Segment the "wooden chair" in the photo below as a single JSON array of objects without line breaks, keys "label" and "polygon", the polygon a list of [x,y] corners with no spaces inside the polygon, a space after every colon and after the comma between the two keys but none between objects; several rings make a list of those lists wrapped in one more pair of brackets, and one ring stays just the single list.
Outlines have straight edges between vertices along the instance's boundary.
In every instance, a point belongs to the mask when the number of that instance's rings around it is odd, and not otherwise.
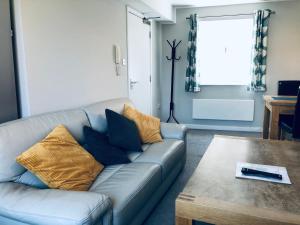
[{"label": "wooden chair", "polygon": [[280,135],[282,140],[285,139],[289,139],[293,140],[297,139],[300,140],[300,86],[298,87],[297,102],[295,107],[295,111],[294,115],[281,115],[280,120],[281,135]]}]

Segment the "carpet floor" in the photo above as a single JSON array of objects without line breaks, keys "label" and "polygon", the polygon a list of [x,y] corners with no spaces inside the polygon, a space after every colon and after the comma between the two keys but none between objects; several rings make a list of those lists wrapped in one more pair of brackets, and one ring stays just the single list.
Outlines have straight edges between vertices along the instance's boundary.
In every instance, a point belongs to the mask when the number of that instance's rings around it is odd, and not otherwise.
[{"label": "carpet floor", "polygon": [[[207,148],[212,140],[214,135],[218,134],[219,135],[239,136],[246,137],[259,137],[261,133],[238,132],[216,131],[190,130],[187,134],[187,161],[185,167],[163,198],[161,200],[145,222],[144,225],[175,225],[175,200],[179,193],[181,192],[196,168],[200,161]],[[194,223],[199,225],[204,223]]]}]

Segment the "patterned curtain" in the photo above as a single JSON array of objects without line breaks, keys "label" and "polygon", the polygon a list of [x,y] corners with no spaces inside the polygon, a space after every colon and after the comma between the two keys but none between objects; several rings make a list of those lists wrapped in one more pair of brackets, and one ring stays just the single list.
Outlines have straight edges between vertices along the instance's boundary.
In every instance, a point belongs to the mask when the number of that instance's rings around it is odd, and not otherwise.
[{"label": "patterned curtain", "polygon": [[188,92],[200,92],[199,76],[196,71],[196,61],[197,41],[197,14],[191,14],[189,20],[190,24],[190,28],[188,36],[188,46],[187,55],[188,65],[186,70],[185,91]]},{"label": "patterned curtain", "polygon": [[265,10],[259,10],[255,12],[254,34],[254,38],[253,55],[253,66],[252,73],[251,90],[256,91],[266,91],[266,75],[267,53],[268,34],[269,26],[269,21],[271,13],[271,10],[267,9]]}]

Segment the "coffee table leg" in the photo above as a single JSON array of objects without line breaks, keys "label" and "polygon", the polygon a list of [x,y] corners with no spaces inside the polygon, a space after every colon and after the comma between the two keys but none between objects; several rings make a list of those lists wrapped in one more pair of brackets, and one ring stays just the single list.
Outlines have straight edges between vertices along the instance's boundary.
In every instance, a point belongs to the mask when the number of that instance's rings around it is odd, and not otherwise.
[{"label": "coffee table leg", "polygon": [[178,217],[176,217],[176,225],[192,225],[192,220],[184,218]]}]

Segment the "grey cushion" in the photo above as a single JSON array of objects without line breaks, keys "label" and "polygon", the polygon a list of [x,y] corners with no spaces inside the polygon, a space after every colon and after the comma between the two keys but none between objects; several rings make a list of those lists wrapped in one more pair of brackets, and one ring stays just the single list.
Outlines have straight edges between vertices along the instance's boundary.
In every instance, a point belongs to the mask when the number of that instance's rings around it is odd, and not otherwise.
[{"label": "grey cushion", "polygon": [[0,182],[11,181],[26,171],[23,167],[16,163],[16,157],[33,145],[44,138],[50,131],[60,124],[64,124],[79,142],[83,141],[83,125],[89,125],[88,119],[85,113],[81,110],[72,110],[68,111],[65,111],[37,116],[11,122],[0,125]]},{"label": "grey cushion", "polygon": [[14,182],[24,184],[33,187],[41,189],[45,189],[49,187],[44,183],[36,176],[29,171],[26,171],[26,172],[19,176]]},{"label": "grey cushion", "polygon": [[131,161],[133,161],[137,158],[142,154],[142,152],[130,151],[125,152],[127,153],[128,157]]},{"label": "grey cushion", "polygon": [[163,138],[168,139],[175,139],[184,140],[186,134],[187,128],[185,125],[170,123],[163,123],[162,121],[161,126],[161,133]]},{"label": "grey cushion", "polygon": [[121,164],[119,165],[113,165],[105,167],[103,171],[101,172],[93,183],[91,187],[90,186],[90,190],[93,190],[102,183],[108,179],[118,171],[125,165]]},{"label": "grey cushion", "polygon": [[169,173],[170,173],[173,168],[185,154],[185,146],[183,141],[182,140],[172,139],[164,139],[163,142],[160,142],[152,144],[146,151],[134,160],[134,162],[147,162],[159,164],[162,168],[162,176],[164,180]]},{"label": "grey cushion", "polygon": [[113,175],[103,182],[97,185],[93,185],[90,191],[96,192],[104,194],[108,196],[112,199],[113,205],[113,225],[128,225],[132,221],[134,217],[140,210],[148,200],[161,184],[161,169],[159,165],[150,163],[131,163],[123,166],[117,171]]},{"label": "grey cushion", "polygon": [[4,183],[0,183],[0,216],[29,224],[44,225],[91,225],[95,224],[97,220],[109,210],[111,206],[111,202],[109,198],[103,194],[90,192],[81,192],[57,190],[45,189],[36,189],[24,185],[8,182]]},{"label": "grey cushion", "polygon": [[145,152],[152,144],[143,144],[142,147],[143,151]]},{"label": "grey cushion", "polygon": [[100,132],[106,132],[107,130],[107,123],[105,113],[105,109],[110,109],[120,114],[122,114],[124,108],[124,104],[127,104],[132,105],[132,103],[129,99],[125,98],[119,98],[121,99],[116,99],[105,101],[100,102],[84,107],[83,108],[83,109],[86,113],[89,119],[92,128]]},{"label": "grey cushion", "polygon": [[[137,158],[143,153],[141,152],[131,151],[127,151],[127,154],[130,160],[133,161]],[[152,145],[150,144],[143,144],[142,147],[143,152],[144,152]]]}]

